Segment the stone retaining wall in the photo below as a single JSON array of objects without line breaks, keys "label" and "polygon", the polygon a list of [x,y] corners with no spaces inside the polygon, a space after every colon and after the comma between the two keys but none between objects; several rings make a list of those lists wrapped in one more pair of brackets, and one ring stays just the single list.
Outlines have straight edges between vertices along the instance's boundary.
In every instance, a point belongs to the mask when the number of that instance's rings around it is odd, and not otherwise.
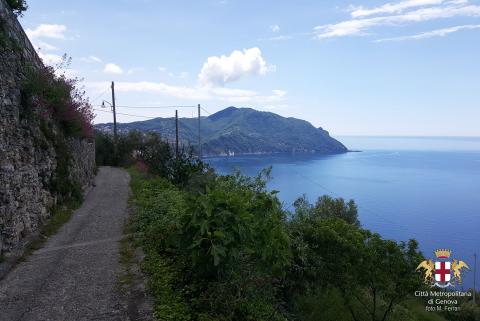
[{"label": "stone retaining wall", "polygon": [[[39,68],[43,64],[15,16],[10,10],[4,0],[0,0],[0,36],[14,44],[7,47],[0,42],[0,255],[10,251],[16,247],[25,236],[37,230],[50,214],[50,210],[57,202],[57,196],[50,191],[50,184],[54,178],[57,165],[57,156],[54,143],[47,137],[38,120],[22,117],[21,88],[26,64]],[[71,160],[69,166],[69,172],[72,179],[85,188],[93,181],[95,166],[95,149],[93,140],[83,139],[67,139],[67,144]],[[53,121],[49,119],[50,129],[57,136],[62,134]]]}]

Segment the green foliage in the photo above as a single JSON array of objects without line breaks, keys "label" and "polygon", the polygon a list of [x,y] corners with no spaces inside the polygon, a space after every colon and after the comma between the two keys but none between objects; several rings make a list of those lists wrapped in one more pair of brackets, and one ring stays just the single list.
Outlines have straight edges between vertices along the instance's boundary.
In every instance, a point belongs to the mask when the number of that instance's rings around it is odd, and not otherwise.
[{"label": "green foliage", "polygon": [[[115,148],[113,134],[97,131],[95,136],[96,138],[96,162],[100,165],[121,166],[128,167],[134,165],[140,166],[139,170],[148,171],[149,174],[164,177],[176,185],[187,188],[191,188],[198,185],[204,179],[204,175],[211,169],[194,155],[192,150],[188,150],[182,149],[178,155],[175,155],[170,145],[161,139],[157,133],[143,133],[136,131],[130,131],[127,133],[120,133],[117,138],[117,152],[115,157]],[[198,182],[192,184],[192,181]]]},{"label": "green foliage", "polygon": [[148,179],[142,174],[134,170],[130,170],[131,176],[131,186],[133,194],[131,201],[132,206],[137,210],[132,223],[132,229],[140,235],[139,241],[145,251],[146,257],[142,267],[150,276],[149,285],[156,300],[156,317],[161,320],[191,320],[189,306],[181,291],[177,290],[177,283],[181,278],[181,270],[175,260],[181,257],[169,255],[174,249],[180,226],[180,217],[185,214],[186,205],[182,192],[163,178]]},{"label": "green foliage", "polygon": [[297,297],[293,298],[294,310],[304,312],[300,315],[296,319],[303,321],[330,321],[334,320],[349,321],[353,321],[350,313],[344,303],[343,299],[339,290],[335,288],[328,288],[321,291],[310,291],[302,294]]},{"label": "green foliage", "polygon": [[191,308],[181,291],[177,290],[178,280],[182,278],[181,272],[177,268],[170,257],[162,255],[152,249],[147,248],[145,261],[143,263],[143,267],[151,276],[149,283],[150,288],[156,300],[156,317],[160,320],[186,321],[193,320]]},{"label": "green foliage", "polygon": [[172,170],[171,167],[173,159],[173,155],[170,146],[166,142],[162,141],[159,135],[155,133],[145,133],[145,139],[144,143],[140,148],[140,152],[142,160],[147,164],[149,173],[160,176],[169,178],[172,174]]},{"label": "green foliage", "polygon": [[26,11],[28,7],[26,0],[6,0],[7,3],[12,10],[16,15],[22,15],[24,11]]},{"label": "green foliage", "polygon": [[99,166],[109,166],[114,165],[115,161],[114,156],[114,148],[113,139],[109,135],[99,131],[95,131],[95,148],[96,164]]},{"label": "green foliage", "polygon": [[403,311],[396,311],[396,317],[401,313],[403,317],[402,320],[415,321],[445,321],[447,320],[437,313],[433,313],[425,310],[425,305],[422,301],[415,299],[410,299],[405,302],[403,306],[404,306]]},{"label": "green foliage", "polygon": [[357,226],[361,226],[358,218],[358,213],[356,204],[352,199],[346,203],[344,199],[340,198],[335,199],[327,195],[320,196],[314,205],[310,204],[304,195],[294,202],[295,211],[297,216],[302,216],[315,217],[319,219],[336,218],[342,219],[347,223]]},{"label": "green foliage", "polygon": [[[473,300],[469,298],[470,299],[461,299],[460,306],[461,310],[458,312],[447,312],[443,313],[446,319],[452,321],[480,321],[480,307],[479,303],[473,304]],[[478,293],[477,296],[478,299]]]},{"label": "green foliage", "polygon": [[174,158],[169,147],[154,134],[129,137],[136,143],[125,149],[137,151],[137,160],[145,161],[146,171],[131,170],[132,204],[136,210],[133,226],[139,241],[147,255],[143,268],[150,274],[150,286],[157,300],[156,307],[157,317],[162,320],[216,320],[220,321],[261,320],[379,320],[413,321],[424,317],[417,307],[407,302],[413,292],[422,288],[422,279],[413,270],[423,258],[414,239],[406,243],[382,239],[379,235],[361,228],[355,202],[323,196],[312,205],[303,197],[295,201],[295,213],[285,213],[274,191],[267,191],[266,184],[269,178],[270,168],[255,177],[246,177],[237,172],[232,175],[220,176],[186,152]]},{"label": "green foliage", "polygon": [[[422,287],[421,279],[413,272],[417,264],[424,258],[418,251],[418,245],[413,239],[407,243],[399,243],[389,240],[384,240],[378,235],[359,228],[354,219],[351,224],[346,222],[343,215],[319,215],[314,209],[305,210],[305,206],[297,206],[298,213],[292,217],[289,228],[291,233],[294,262],[288,284],[292,296],[301,298],[301,294],[310,292],[317,293],[325,289],[337,289],[343,298],[344,306],[350,313],[354,320],[386,320],[395,312],[395,307],[407,298],[416,290]],[[306,311],[298,311],[302,315]]]},{"label": "green foliage", "polygon": [[[91,138],[92,123],[93,116],[88,100],[83,98],[84,93],[80,92],[76,86],[76,80],[70,80],[61,75],[57,75],[58,70],[48,67],[37,68],[30,66],[25,66],[24,77],[21,90],[21,108],[20,117],[40,129],[44,137],[33,134],[36,149],[46,149],[53,145],[55,150],[56,162],[56,168],[47,188],[58,197],[60,202],[78,202],[83,198],[81,185],[72,179],[70,172],[71,156],[67,140],[71,138]],[[64,56],[64,65],[68,64],[68,60]]]},{"label": "green foliage", "polygon": [[157,315],[160,319],[187,320],[285,320],[278,307],[280,292],[279,283],[289,262],[289,239],[284,227],[284,214],[274,193],[267,192],[262,178],[251,179],[239,175],[216,177],[198,183],[196,189],[184,190],[163,178],[150,178],[132,170],[132,205],[137,209],[133,227],[140,235],[140,241],[147,253],[145,268],[151,274],[150,285],[157,298]]},{"label": "green foliage", "polygon": [[289,260],[288,244],[289,242],[287,234],[284,228],[284,214],[281,209],[281,205],[273,192],[267,192],[261,176],[254,179],[243,177],[238,173],[231,176],[218,177],[210,184],[206,186],[205,191],[191,197],[189,211],[191,213],[185,226],[185,233],[194,237],[188,240],[189,246],[192,250],[192,259],[197,271],[207,277],[215,277],[229,269],[243,256],[248,255],[258,260],[259,264],[269,271],[282,273]]},{"label": "green foliage", "polygon": [[[73,180],[70,175],[70,169],[71,155],[65,139],[63,137],[53,136],[52,140],[55,149],[57,165],[54,174],[50,183],[49,190],[60,197],[60,201],[71,201],[80,202],[83,197],[82,189],[79,183]],[[53,135],[51,132],[46,135]]]},{"label": "green foliage", "polygon": [[136,160],[133,153],[140,151],[139,150],[147,140],[142,133],[134,131],[129,132],[126,134],[119,134],[117,140],[117,151],[115,156],[115,148],[113,136],[112,134],[99,131],[95,131],[96,149],[96,164],[103,166],[119,166],[128,167],[135,164]]},{"label": "green foliage", "polygon": [[63,62],[59,64],[57,69],[50,67],[35,68],[31,66],[25,66],[25,75],[21,90],[21,94],[22,112],[21,117],[31,120],[38,118],[51,119],[61,128],[63,134],[68,137],[89,138],[93,136],[93,132],[92,121],[94,117],[91,106],[85,96],[85,92],[78,89],[78,79],[67,79],[64,74],[59,74],[60,69],[69,65],[70,61],[64,54]]}]

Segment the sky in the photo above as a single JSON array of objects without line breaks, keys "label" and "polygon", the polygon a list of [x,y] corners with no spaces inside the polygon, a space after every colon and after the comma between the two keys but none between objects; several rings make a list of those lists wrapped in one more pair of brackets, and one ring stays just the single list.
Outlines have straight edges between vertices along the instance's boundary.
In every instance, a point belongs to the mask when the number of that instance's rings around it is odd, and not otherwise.
[{"label": "sky", "polygon": [[[118,0],[92,1],[28,0],[29,8],[19,20],[45,63],[56,65],[65,52],[73,61],[65,71],[66,75],[83,79],[81,83],[95,109],[97,123],[113,121],[110,109],[100,107],[103,100],[111,103],[110,82],[115,81],[118,122],[128,122],[157,117],[172,117],[176,108],[143,108],[167,106],[202,106],[202,115],[213,113],[229,106],[248,107],[306,120],[336,135],[425,136],[480,136],[480,0],[426,0],[380,1],[359,0],[335,1],[278,0],[272,1],[240,0]],[[178,108],[180,117],[196,116],[196,108]]]}]

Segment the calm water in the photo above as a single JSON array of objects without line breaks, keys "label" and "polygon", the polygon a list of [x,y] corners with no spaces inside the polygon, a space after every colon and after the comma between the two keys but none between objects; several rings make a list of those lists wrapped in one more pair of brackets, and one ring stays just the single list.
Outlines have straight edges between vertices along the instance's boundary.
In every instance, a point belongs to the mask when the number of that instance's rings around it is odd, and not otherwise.
[{"label": "calm water", "polygon": [[[447,248],[453,251],[453,257],[463,260],[473,268],[473,252],[480,253],[480,138],[387,138],[365,137],[338,137],[349,149],[363,151],[341,155],[325,156],[301,155],[221,157],[207,159],[220,173],[230,173],[236,166],[246,175],[256,175],[262,168],[273,166],[272,174],[273,178],[268,188],[279,190],[285,208],[291,208],[291,204],[299,196],[305,193],[312,203],[320,195],[327,194],[332,196],[355,200],[359,207],[359,214],[362,225],[388,238],[399,240],[417,239],[424,254],[428,257],[434,257],[432,251],[437,248]],[[469,272],[465,278],[464,287],[473,286],[473,272]]]}]

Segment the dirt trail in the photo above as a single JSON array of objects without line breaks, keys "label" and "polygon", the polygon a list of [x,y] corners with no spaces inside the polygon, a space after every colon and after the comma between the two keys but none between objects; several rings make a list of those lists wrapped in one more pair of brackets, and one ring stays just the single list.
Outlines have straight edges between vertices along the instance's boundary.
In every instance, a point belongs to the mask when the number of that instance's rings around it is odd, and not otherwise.
[{"label": "dirt trail", "polygon": [[124,320],[118,288],[118,274],[122,270],[119,261],[119,241],[122,236],[122,228],[127,216],[127,209],[129,176],[126,171],[119,168],[101,167],[95,181],[96,186],[88,193],[81,208],[75,211],[70,221],[62,227],[58,233],[47,241],[43,248],[34,252],[26,261],[21,263],[0,282],[0,321],[35,320]]}]

